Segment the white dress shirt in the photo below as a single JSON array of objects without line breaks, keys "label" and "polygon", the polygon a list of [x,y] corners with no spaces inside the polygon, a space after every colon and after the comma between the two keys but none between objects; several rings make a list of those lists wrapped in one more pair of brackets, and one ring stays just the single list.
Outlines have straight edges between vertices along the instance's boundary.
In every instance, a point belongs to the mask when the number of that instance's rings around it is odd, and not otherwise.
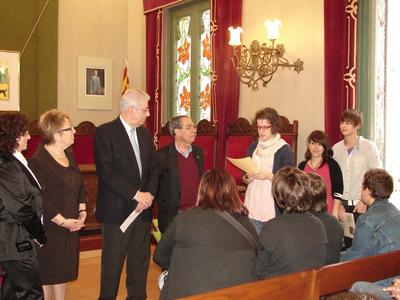
[{"label": "white dress shirt", "polygon": [[343,140],[335,144],[332,149],[334,153],[333,157],[338,163],[341,169],[343,177],[343,183],[344,187],[343,192],[343,200],[349,201],[348,205],[354,205],[361,199],[361,188],[365,173],[370,169],[383,167],[382,165],[377,147],[375,143],[360,136],[357,143],[354,146],[350,153],[345,145]]}]

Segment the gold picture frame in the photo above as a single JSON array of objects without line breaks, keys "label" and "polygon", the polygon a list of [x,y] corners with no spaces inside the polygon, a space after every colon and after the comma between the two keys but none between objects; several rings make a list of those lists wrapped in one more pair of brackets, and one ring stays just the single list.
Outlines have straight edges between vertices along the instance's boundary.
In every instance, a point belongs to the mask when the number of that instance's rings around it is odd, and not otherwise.
[{"label": "gold picture frame", "polygon": [[0,111],[19,111],[20,109],[20,56],[20,52],[18,51],[0,50]]}]

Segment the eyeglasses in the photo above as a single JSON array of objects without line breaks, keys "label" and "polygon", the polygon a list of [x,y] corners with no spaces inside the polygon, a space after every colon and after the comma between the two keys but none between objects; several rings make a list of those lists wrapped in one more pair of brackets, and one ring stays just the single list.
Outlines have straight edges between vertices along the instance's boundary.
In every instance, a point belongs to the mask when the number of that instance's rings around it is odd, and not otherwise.
[{"label": "eyeglasses", "polygon": [[259,131],[263,130],[267,130],[271,128],[271,126],[257,126],[257,130],[261,130]]},{"label": "eyeglasses", "polygon": [[189,130],[193,129],[197,129],[197,126],[193,124],[194,125],[188,125],[181,127],[181,129],[185,129]]},{"label": "eyeglasses", "polygon": [[73,131],[74,129],[74,127],[70,127],[68,128],[67,128],[59,130],[59,132]]}]

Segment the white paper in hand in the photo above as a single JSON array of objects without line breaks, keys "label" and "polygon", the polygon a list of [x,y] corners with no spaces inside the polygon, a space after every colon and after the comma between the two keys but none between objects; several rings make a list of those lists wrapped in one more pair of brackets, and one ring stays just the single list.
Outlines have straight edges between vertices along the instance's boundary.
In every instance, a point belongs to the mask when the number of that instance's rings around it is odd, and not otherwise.
[{"label": "white paper in hand", "polygon": [[120,228],[123,233],[126,231],[126,230],[137,217],[141,212],[140,210],[138,213],[135,209],[125,220],[121,225]]},{"label": "white paper in hand", "polygon": [[236,159],[227,157],[228,160],[234,165],[247,173],[257,173],[257,166],[253,159],[251,157],[247,157],[239,159]]}]

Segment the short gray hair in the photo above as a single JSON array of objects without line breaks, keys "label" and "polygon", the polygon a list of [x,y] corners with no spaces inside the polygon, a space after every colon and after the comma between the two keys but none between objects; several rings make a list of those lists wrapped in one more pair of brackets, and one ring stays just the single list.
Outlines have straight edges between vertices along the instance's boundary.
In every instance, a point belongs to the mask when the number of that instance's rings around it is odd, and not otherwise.
[{"label": "short gray hair", "polygon": [[120,103],[120,112],[124,112],[125,111],[131,106],[137,107],[139,103],[143,102],[148,101],[150,100],[150,96],[145,92],[138,89],[127,89],[123,96],[122,97]]},{"label": "short gray hair", "polygon": [[171,136],[175,136],[175,131],[173,130],[182,128],[182,119],[185,118],[189,118],[189,116],[185,115],[179,115],[181,116],[176,116],[172,118],[169,122],[169,134],[170,132]]}]

